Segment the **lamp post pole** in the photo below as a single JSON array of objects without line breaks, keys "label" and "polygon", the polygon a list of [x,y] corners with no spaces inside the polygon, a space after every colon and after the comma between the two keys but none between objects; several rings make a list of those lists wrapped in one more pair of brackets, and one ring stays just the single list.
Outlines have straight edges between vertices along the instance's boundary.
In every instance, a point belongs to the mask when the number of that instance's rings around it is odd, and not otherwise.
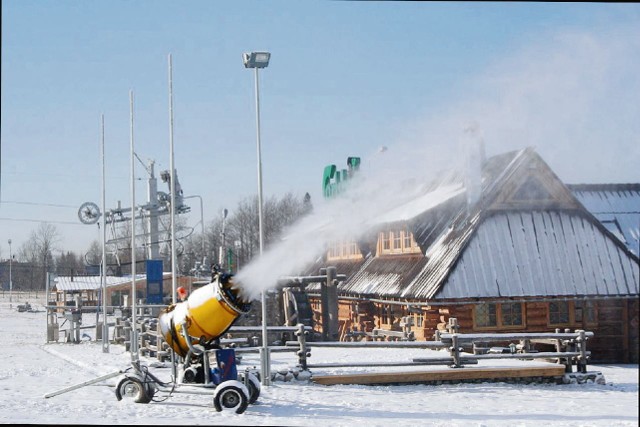
[{"label": "lamp post pole", "polygon": [[225,229],[226,219],[229,211],[225,208],[222,212],[221,240],[221,244],[219,248],[219,256],[218,263],[221,268],[226,271],[228,270],[228,263],[225,262],[226,252]]},{"label": "lamp post pole", "polygon": [[[270,53],[266,52],[253,52],[243,54],[243,60],[246,68],[254,68],[255,72],[255,92],[256,114],[257,159],[258,185],[258,209],[259,231],[259,251],[261,257],[263,253],[264,243],[263,216],[263,198],[261,148],[261,144],[259,94],[259,86],[258,69],[267,67],[270,59]],[[266,293],[264,289],[261,294],[262,329],[261,368],[261,381],[263,385],[270,385],[270,367],[268,343],[267,318]]]},{"label": "lamp post pole", "polygon": [[[257,146],[257,162],[258,184],[258,209],[259,231],[259,252],[261,258],[263,254],[264,242],[263,213],[263,194],[262,175],[260,117],[259,100],[259,86],[258,69],[256,66],[255,71],[255,90],[256,112]],[[266,385],[270,385],[270,366],[268,344],[267,315],[267,309],[266,290],[262,290],[261,295],[262,338],[262,347],[261,370],[262,384]]]},{"label": "lamp post pole", "polygon": [[10,297],[10,309],[12,309],[12,248],[11,250],[12,240],[8,238],[9,249],[10,255],[9,265],[10,265],[9,273],[9,277]]},{"label": "lamp post pole", "polygon": [[101,275],[102,304],[103,312],[102,339],[102,350],[104,354],[109,352],[109,335],[107,312],[106,273],[106,226],[105,207],[106,203],[105,168],[105,144],[104,121],[104,113],[101,117],[101,156],[102,170],[101,201],[102,206],[101,223],[102,232],[101,239],[102,258],[100,271]]}]

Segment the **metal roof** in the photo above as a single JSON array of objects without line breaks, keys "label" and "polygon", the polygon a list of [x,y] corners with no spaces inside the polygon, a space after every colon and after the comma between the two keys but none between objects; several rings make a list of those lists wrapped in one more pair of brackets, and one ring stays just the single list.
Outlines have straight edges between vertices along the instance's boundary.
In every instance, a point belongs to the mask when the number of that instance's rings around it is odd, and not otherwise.
[{"label": "metal roof", "polygon": [[[96,290],[101,289],[101,276],[59,276],[54,280],[55,284],[55,289],[59,291],[73,291]],[[122,284],[131,282],[131,276],[124,276],[120,277],[116,276],[106,276],[106,286],[108,287],[117,286]],[[146,274],[136,275],[136,281],[142,280],[146,280]],[[163,272],[163,279],[171,275],[171,272]]]},{"label": "metal roof", "polygon": [[640,255],[640,184],[581,184],[577,185],[568,185],[577,199],[610,231],[617,237],[636,255]]},{"label": "metal roof", "polygon": [[[408,291],[418,297],[436,297],[434,299],[500,297],[561,296],[626,296],[639,294],[639,264],[597,226],[584,215],[556,212],[543,211],[539,212],[522,212],[498,213],[484,220],[469,242],[454,269],[435,295],[429,295],[429,288],[420,285],[422,280],[417,280]],[[429,275],[431,270],[427,264],[424,274]]]},{"label": "metal roof", "polygon": [[396,295],[406,288],[418,272],[422,270],[427,260],[421,253],[417,255],[398,255],[378,257],[369,257],[359,270],[359,271],[339,286],[339,291],[344,292],[362,295],[380,294],[385,295]]}]

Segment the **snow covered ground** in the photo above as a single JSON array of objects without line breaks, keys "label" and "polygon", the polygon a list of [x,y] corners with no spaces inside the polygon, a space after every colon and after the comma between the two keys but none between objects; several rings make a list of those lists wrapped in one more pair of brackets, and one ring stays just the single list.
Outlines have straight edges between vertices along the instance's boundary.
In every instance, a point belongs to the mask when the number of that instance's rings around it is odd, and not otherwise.
[{"label": "snow covered ground", "polygon": [[[210,395],[176,393],[165,401],[142,404],[116,400],[114,393],[115,378],[47,399],[45,394],[128,367],[130,358],[122,346],[110,345],[110,353],[103,353],[100,343],[86,342],[79,344],[46,344],[46,320],[42,306],[32,299],[28,300],[34,308],[43,311],[17,313],[15,295],[12,311],[7,296],[0,296],[0,384],[3,394],[0,404],[0,423],[61,424],[264,425],[318,426],[323,425],[346,426],[358,425],[377,426],[437,425],[456,426],[499,425],[638,426],[638,365],[608,365],[590,366],[589,370],[602,372],[608,384],[533,385],[494,383],[431,386],[423,385],[389,386],[324,386],[296,382],[288,383],[278,382],[263,390],[257,403],[250,406],[244,414],[218,413],[213,409]],[[427,350],[313,349],[310,363],[333,362],[344,360],[405,360],[424,355]],[[295,355],[287,353],[274,353],[274,368],[295,366]],[[244,355],[243,365],[259,366],[257,355]],[[159,369],[155,372],[163,379],[169,379],[170,369]],[[315,374],[354,370],[341,368]],[[542,363],[512,361],[509,363]]]}]

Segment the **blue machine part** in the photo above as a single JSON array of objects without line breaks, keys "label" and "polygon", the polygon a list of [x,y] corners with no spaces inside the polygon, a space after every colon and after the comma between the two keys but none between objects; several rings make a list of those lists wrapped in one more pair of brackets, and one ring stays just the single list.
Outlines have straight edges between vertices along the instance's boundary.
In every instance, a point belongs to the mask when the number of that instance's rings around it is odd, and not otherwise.
[{"label": "blue machine part", "polygon": [[232,380],[237,380],[237,371],[235,353],[235,349],[219,349],[215,350],[217,366],[211,369],[211,377],[213,382],[217,385],[225,381]]}]

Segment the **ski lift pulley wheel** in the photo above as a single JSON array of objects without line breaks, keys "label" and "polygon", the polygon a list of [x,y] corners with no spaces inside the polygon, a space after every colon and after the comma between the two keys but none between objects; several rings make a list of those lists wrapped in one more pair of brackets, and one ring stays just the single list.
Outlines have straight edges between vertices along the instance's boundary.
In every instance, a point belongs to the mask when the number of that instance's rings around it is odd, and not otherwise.
[{"label": "ski lift pulley wheel", "polygon": [[95,203],[91,202],[84,202],[80,207],[78,211],[78,216],[80,220],[83,224],[95,224],[100,217],[101,213],[99,207]]}]

